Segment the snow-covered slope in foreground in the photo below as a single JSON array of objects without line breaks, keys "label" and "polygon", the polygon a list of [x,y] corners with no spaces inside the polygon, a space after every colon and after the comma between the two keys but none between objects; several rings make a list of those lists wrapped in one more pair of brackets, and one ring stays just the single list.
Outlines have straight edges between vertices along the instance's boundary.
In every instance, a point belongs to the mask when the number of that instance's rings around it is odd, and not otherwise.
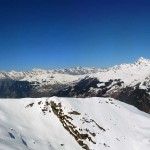
[{"label": "snow-covered slope in foreground", "polygon": [[80,150],[84,149],[97,150],[149,150],[150,146],[150,115],[147,114],[138,110],[134,107],[109,98],[88,98],[84,99],[78,98],[66,98],[50,97],[52,98],[24,99],[0,99],[0,150],[69,150]]}]

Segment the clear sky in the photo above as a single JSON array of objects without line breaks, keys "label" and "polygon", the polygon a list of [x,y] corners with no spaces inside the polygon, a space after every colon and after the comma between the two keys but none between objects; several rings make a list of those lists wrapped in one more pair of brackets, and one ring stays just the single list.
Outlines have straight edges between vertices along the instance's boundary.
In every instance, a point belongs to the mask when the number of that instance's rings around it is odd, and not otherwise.
[{"label": "clear sky", "polygon": [[0,0],[0,70],[29,70],[33,68],[65,68],[73,66],[98,67],[107,67],[122,63],[130,63],[142,56],[150,59],[150,4],[149,0]]}]

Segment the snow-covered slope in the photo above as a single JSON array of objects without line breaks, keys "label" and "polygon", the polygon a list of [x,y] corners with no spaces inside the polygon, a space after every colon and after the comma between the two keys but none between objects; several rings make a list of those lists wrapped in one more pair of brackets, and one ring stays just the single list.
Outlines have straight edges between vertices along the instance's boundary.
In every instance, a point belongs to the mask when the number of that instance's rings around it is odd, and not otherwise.
[{"label": "snow-covered slope", "polygon": [[126,85],[134,85],[140,82],[143,82],[147,76],[148,77],[150,74],[150,61],[149,59],[145,59],[142,57],[134,63],[132,64],[122,64],[118,66],[115,66],[104,71],[95,73],[96,74],[91,75],[92,77],[96,77],[102,81],[108,81],[110,79],[120,79],[125,82]]},{"label": "snow-covered slope", "polygon": [[31,71],[23,72],[18,72],[13,70],[9,72],[0,72],[0,79],[9,79],[25,81],[33,82],[37,82],[42,85],[52,84],[59,83],[64,84],[68,83],[73,82],[80,79],[81,78],[85,77],[88,74],[90,74],[98,72],[102,70],[102,69],[93,68],[77,67],[71,67],[73,68],[61,69],[52,69],[48,70],[40,69],[32,69]]},{"label": "snow-covered slope", "polygon": [[134,107],[109,98],[88,98],[84,99],[78,98],[66,98],[50,97],[52,98],[24,99],[0,99],[0,150],[42,150],[80,150],[84,149],[97,150],[149,150],[150,144],[150,116],[145,113],[140,111]]}]

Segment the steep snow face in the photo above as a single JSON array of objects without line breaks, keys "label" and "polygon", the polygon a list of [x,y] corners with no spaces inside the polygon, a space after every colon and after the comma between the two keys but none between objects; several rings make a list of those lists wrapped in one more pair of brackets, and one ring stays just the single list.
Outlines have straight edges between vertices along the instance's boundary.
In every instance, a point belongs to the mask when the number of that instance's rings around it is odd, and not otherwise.
[{"label": "steep snow face", "polygon": [[150,60],[148,59],[144,59],[142,56],[139,60],[132,64],[122,64],[118,66],[115,66],[106,70],[102,72],[100,72],[96,73],[90,76],[95,77],[96,77],[101,81],[108,81],[110,79],[122,79],[120,80],[124,81],[125,85],[132,86],[136,85],[136,84],[144,81],[150,74]]},{"label": "steep snow face", "polygon": [[79,81],[81,79],[85,78],[86,76],[93,77],[97,77],[100,81],[105,82],[109,80],[110,79],[120,79],[124,81],[125,85],[131,86],[135,85],[140,82],[142,82],[141,83],[145,81],[145,78],[149,77],[150,73],[150,60],[142,57],[134,63],[132,64],[125,64],[117,65],[113,67],[106,69],[90,68],[78,67],[74,67],[66,69],[55,69],[51,70],[33,69],[32,71],[26,72],[18,72],[14,71],[8,72],[1,72],[0,75],[0,79],[4,79],[7,78],[15,80],[20,80],[32,82],[35,82],[40,85],[57,84],[57,83],[62,84],[68,84]]},{"label": "steep snow face", "polygon": [[150,65],[150,60],[148,59],[146,59],[142,57],[138,59],[135,63],[137,65],[141,65],[141,64],[145,66],[146,65]]},{"label": "steep snow face", "polygon": [[76,150],[90,149],[95,150],[140,150],[149,150],[150,144],[150,116],[147,114],[138,110],[134,107],[109,98],[88,98],[84,99],[70,98],[64,98],[53,97],[49,98],[29,99],[1,99],[0,102],[0,149],[15,150],[19,149],[26,150],[42,150],[40,149],[49,150],[71,150],[69,149]]}]

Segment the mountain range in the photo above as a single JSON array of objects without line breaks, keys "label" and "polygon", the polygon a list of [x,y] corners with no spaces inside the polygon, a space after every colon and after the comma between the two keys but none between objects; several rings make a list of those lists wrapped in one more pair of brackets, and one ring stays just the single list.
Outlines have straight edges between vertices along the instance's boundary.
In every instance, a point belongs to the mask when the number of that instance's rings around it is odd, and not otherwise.
[{"label": "mountain range", "polygon": [[41,85],[55,84],[56,82],[62,84],[67,84],[71,82],[74,82],[80,79],[86,77],[84,76],[96,77],[101,80],[106,81],[110,79],[115,79],[119,78],[125,81],[125,83],[129,85],[132,84],[132,85],[137,83],[136,80],[146,79],[144,78],[148,77],[149,79],[150,60],[142,57],[132,64],[123,64],[104,69],[97,68],[91,67],[93,68],[78,67],[74,67],[66,69],[52,69],[48,70],[38,69],[33,69],[30,71],[18,72],[13,70],[9,72],[1,71],[0,74],[0,79],[9,79],[23,81],[36,82]]},{"label": "mountain range", "polygon": [[10,98],[41,97],[59,96],[64,97],[111,97],[124,102],[135,106],[139,109],[148,113],[150,113],[150,60],[142,57],[138,59],[138,60],[131,64],[124,64],[118,65],[108,68],[103,69],[97,68],[74,67],[66,69],[52,69],[48,70],[38,69],[34,69],[30,71],[19,72],[15,71],[6,72],[4,71],[0,72],[0,98]]}]

